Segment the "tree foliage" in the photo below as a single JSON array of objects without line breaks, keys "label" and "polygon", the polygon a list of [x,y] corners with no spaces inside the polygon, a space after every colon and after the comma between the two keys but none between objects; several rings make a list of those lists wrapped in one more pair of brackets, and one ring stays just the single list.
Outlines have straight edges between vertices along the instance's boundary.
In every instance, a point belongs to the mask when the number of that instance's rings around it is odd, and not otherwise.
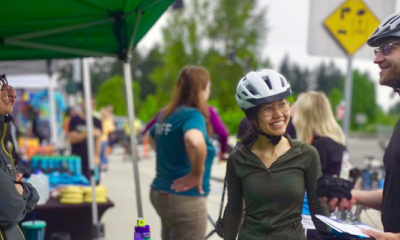
[{"label": "tree foliage", "polygon": [[[124,78],[120,75],[117,75],[105,80],[99,88],[97,98],[97,109],[111,104],[114,108],[114,114],[118,116],[127,116],[127,110],[125,88]],[[140,102],[139,98],[140,94],[140,86],[135,82],[133,83],[134,97],[135,109],[137,110],[139,108]]]},{"label": "tree foliage", "polygon": [[293,94],[297,95],[303,92],[305,92],[310,89],[311,74],[307,68],[302,69],[299,64],[290,62],[290,59],[288,55],[285,55],[284,59],[283,59],[279,70],[278,70],[288,81],[291,87]]},{"label": "tree foliage", "polygon": [[257,1],[251,0],[221,0],[217,1],[201,0],[194,0],[185,5],[185,9],[178,12],[170,12],[168,18],[166,26],[162,29],[163,41],[161,59],[162,65],[156,67],[149,77],[157,87],[154,99],[150,98],[146,101],[156,101],[159,109],[168,104],[179,73],[185,65],[201,65],[209,70],[212,84],[211,99],[217,101],[219,114],[229,116],[225,119],[231,119],[229,124],[231,129],[236,129],[241,119],[232,118],[233,115],[240,115],[241,111],[238,107],[234,97],[238,81],[244,76],[244,70],[236,63],[230,64],[227,60],[228,50],[231,46],[235,46],[237,56],[242,59],[250,59],[250,64],[253,69],[262,66],[257,66],[258,62],[265,65],[269,62],[264,59],[259,60],[259,43],[265,39],[266,32],[265,9],[256,8]]},{"label": "tree foliage", "polygon": [[374,82],[370,78],[367,73],[362,73],[357,70],[353,70],[353,88],[351,110],[351,125],[353,129],[357,129],[357,125],[355,121],[355,117],[357,113],[366,113],[369,123],[375,122],[378,110],[378,106],[376,102],[376,87]]},{"label": "tree foliage", "polygon": [[389,109],[389,113],[391,114],[395,114],[400,115],[400,102],[397,103]]},{"label": "tree foliage", "polygon": [[327,65],[323,62],[318,66],[315,72],[316,72],[316,78],[317,90],[325,92],[325,94],[329,95],[329,92],[335,88],[342,88],[341,83],[342,82],[344,77],[341,72],[339,68],[336,67],[333,61],[328,65]]}]

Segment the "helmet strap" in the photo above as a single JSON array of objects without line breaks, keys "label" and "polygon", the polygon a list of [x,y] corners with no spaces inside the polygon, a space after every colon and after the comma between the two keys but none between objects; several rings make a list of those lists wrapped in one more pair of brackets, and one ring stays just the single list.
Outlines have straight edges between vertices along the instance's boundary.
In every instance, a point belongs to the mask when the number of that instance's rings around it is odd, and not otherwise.
[{"label": "helmet strap", "polygon": [[275,146],[279,143],[282,138],[282,134],[281,136],[273,136],[266,133],[262,131],[260,127],[259,126],[257,118],[256,120],[256,124],[255,124],[249,119],[250,122],[253,128],[258,134],[266,137],[269,141],[269,143],[273,144]]}]

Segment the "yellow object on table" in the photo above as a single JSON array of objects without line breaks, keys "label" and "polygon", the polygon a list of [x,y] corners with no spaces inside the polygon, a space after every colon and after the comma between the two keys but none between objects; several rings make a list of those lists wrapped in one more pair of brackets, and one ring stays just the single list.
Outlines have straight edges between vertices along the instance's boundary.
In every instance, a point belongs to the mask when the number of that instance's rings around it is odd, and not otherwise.
[{"label": "yellow object on table", "polygon": [[[74,204],[91,203],[92,201],[92,189],[93,188],[89,187],[88,187],[67,186],[61,191],[60,196],[60,203],[65,204]],[[97,204],[102,204],[107,203],[107,190],[104,186],[100,185],[95,188],[96,200]]]},{"label": "yellow object on table", "polygon": [[63,204],[80,204],[84,203],[84,192],[82,188],[81,187],[73,186],[68,186],[64,188],[60,194],[60,203]]}]

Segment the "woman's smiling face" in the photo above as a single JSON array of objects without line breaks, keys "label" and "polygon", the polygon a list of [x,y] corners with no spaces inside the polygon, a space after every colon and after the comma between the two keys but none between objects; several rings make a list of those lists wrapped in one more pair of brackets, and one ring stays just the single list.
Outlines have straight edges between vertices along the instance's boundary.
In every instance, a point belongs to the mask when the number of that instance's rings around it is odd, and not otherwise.
[{"label": "woman's smiling face", "polygon": [[278,100],[271,103],[266,104],[262,105],[259,112],[257,116],[258,123],[261,130],[266,133],[273,136],[281,136],[286,132],[286,128],[288,123],[290,119],[290,108],[289,104],[286,99],[281,99],[283,100]]},{"label": "woman's smiling face", "polygon": [[4,83],[0,91],[0,115],[4,115],[9,114],[13,111],[13,103],[10,101],[9,96],[9,91],[10,89],[8,85]]}]

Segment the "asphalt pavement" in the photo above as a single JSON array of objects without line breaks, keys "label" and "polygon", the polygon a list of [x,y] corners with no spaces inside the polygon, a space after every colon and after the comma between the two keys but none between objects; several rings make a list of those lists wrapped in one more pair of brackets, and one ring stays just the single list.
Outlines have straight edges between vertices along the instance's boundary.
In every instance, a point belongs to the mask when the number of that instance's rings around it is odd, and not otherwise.
[{"label": "asphalt pavement", "polygon": [[[115,207],[108,210],[103,216],[102,221],[106,227],[106,240],[133,240],[134,228],[138,215],[133,173],[133,165],[123,154],[122,148],[115,148],[110,156],[110,161],[109,172],[102,179],[103,184],[108,190],[108,197],[114,202]],[[150,201],[149,195],[150,185],[154,178],[155,174],[155,154],[151,151],[146,159],[141,157],[139,164],[140,186],[143,211],[144,218],[151,229],[151,240],[161,240],[161,223],[159,218]],[[374,155],[377,159],[382,160],[383,156],[383,152],[379,146],[379,142],[380,138],[349,138],[348,148],[351,162],[356,166],[361,168],[365,166],[363,156],[368,155]],[[222,193],[223,184],[219,181],[211,180],[212,189],[207,201],[208,213],[215,222],[218,217]],[[372,210],[368,210],[367,214],[362,213],[362,221],[378,229],[382,229],[380,218],[380,212]],[[215,158],[212,170],[212,176],[218,179],[224,179],[226,164]],[[213,229],[211,222],[209,221],[207,233],[211,232]],[[215,234],[208,239],[213,240],[221,239]],[[139,145],[139,152],[142,157],[143,149]],[[234,143],[235,139],[231,138],[230,143]],[[389,139],[382,139],[387,142]]]}]

